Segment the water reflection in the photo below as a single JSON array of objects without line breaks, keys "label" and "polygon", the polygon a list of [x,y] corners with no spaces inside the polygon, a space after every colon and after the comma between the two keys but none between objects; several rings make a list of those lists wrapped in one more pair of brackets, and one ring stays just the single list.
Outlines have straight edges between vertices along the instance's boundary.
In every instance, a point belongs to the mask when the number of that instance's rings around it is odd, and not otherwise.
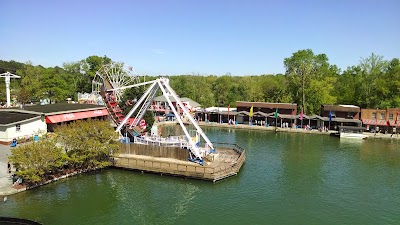
[{"label": "water reflection", "polygon": [[396,166],[396,167],[400,165],[400,141],[396,140],[373,140],[375,139],[367,140],[361,145],[360,156],[361,160],[369,162],[374,164],[378,163],[383,163],[389,166]]}]

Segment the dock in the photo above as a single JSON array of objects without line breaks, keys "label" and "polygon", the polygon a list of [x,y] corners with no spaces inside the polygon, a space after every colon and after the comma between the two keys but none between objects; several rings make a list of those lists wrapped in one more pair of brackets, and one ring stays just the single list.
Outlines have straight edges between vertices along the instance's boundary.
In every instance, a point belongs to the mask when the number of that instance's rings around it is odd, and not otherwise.
[{"label": "dock", "polygon": [[148,145],[129,143],[121,143],[120,146],[121,152],[118,156],[114,157],[114,167],[146,172],[157,173],[163,175],[169,175],[211,181],[215,182],[235,175],[237,174],[245,161],[245,150],[236,144],[218,143],[213,143],[216,148],[216,153],[209,154],[204,161],[204,165],[188,161],[188,150],[177,147],[171,147]]}]

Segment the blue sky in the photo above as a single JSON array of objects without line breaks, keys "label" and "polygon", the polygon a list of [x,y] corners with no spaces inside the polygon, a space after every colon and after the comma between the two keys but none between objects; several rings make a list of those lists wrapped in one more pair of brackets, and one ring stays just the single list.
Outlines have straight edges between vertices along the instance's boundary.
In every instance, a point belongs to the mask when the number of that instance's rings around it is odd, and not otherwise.
[{"label": "blue sky", "polygon": [[172,75],[193,73],[222,75],[229,72],[233,75],[251,75],[284,73],[283,60],[297,50],[310,48],[317,54],[326,53],[331,63],[343,69],[358,64],[360,58],[368,57],[373,52],[389,60],[400,57],[400,0],[347,0],[282,1],[196,0],[98,1],[93,0],[43,1],[14,1],[0,1],[0,60],[32,61],[34,65],[53,66],[61,66],[63,62],[77,61],[92,55],[106,55],[115,61],[123,62],[134,67],[139,74],[157,75],[162,74]]}]

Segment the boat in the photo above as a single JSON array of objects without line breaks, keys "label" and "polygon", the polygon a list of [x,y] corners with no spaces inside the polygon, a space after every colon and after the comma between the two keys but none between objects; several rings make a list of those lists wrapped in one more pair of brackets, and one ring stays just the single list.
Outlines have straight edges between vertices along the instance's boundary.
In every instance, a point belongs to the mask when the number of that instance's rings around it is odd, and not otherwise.
[{"label": "boat", "polygon": [[365,131],[366,131],[366,129],[365,127],[347,126],[338,126],[338,132],[334,135],[340,137],[340,138],[353,139],[364,139],[368,137],[369,136],[362,133]]}]

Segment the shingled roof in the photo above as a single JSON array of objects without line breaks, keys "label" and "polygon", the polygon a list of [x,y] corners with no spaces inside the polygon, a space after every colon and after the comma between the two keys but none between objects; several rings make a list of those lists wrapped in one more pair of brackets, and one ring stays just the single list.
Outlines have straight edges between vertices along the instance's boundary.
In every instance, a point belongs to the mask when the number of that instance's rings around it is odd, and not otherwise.
[{"label": "shingled roof", "polygon": [[275,103],[257,102],[251,102],[241,101],[237,101],[236,103],[236,107],[249,107],[253,106],[255,108],[264,108],[277,109],[275,108],[282,109],[295,109],[297,108],[297,104],[295,103]]},{"label": "shingled roof", "polygon": [[353,105],[322,105],[322,109],[325,111],[332,111],[339,112],[337,111],[344,112],[360,112],[360,107]]},{"label": "shingled roof", "polygon": [[59,103],[57,104],[37,105],[26,105],[23,109],[23,110],[40,113],[43,113],[47,115],[55,114],[59,114],[65,112],[84,111],[100,109],[104,109],[106,107],[101,105],[87,104],[73,104],[63,103]]},{"label": "shingled roof", "polygon": [[0,126],[4,126],[11,125],[15,123],[20,123],[24,121],[36,118],[40,118],[41,116],[37,114],[25,113],[12,111],[0,110]]}]

